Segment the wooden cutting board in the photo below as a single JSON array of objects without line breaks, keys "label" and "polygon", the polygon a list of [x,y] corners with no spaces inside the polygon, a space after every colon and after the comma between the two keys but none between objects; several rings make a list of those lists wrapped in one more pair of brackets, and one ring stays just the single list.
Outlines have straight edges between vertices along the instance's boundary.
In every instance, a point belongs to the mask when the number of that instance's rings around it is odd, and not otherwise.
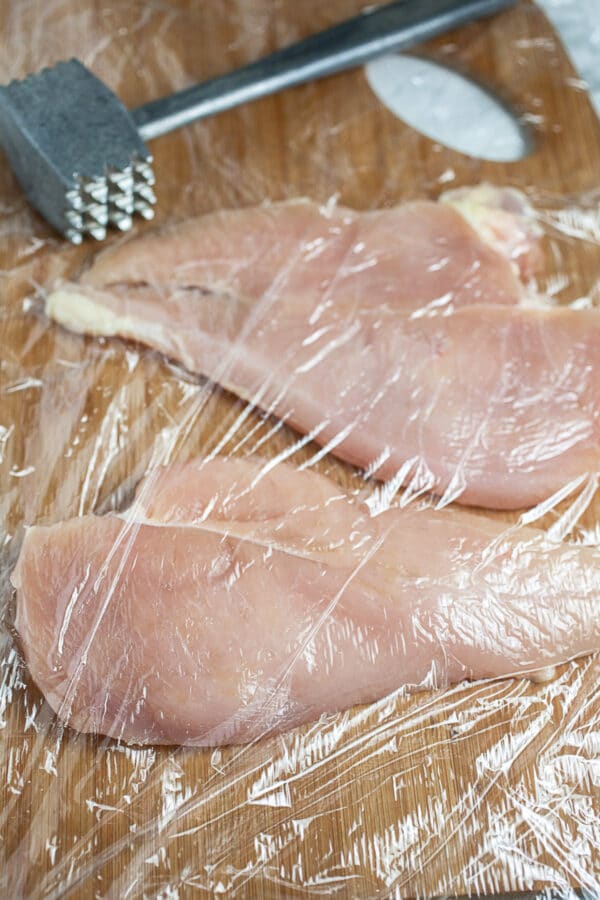
[{"label": "wooden cutting board", "polygon": [[[45,322],[31,286],[79,266],[91,248],[66,249],[28,209],[6,167],[0,167],[0,507],[6,532],[1,570],[4,613],[0,739],[2,743],[0,885],[6,898],[181,898],[216,895],[279,898],[306,896],[409,897],[537,890],[545,886],[600,888],[600,803],[597,774],[600,725],[599,666],[590,658],[564,667],[548,686],[515,681],[480,684],[378,703],[248,748],[214,751],[134,749],[60,730],[20,662],[10,627],[14,601],[7,577],[17,552],[22,523],[51,522],[119,502],[153,459],[201,454],[221,444],[225,452],[276,452],[294,441],[293,433],[256,414],[239,421],[244,404],[140,348],[79,338]],[[154,142],[161,222],[211,210],[301,195],[371,209],[483,180],[524,187],[546,212],[548,269],[542,287],[557,287],[556,272],[564,273],[560,300],[586,295],[599,275],[600,255],[593,241],[566,235],[591,226],[573,211],[600,182],[600,126],[570,64],[540,10],[526,2],[487,23],[475,24],[422,49],[480,78],[521,110],[537,133],[536,151],[527,159],[513,164],[477,162],[429,141],[392,116],[375,98],[359,70],[236,110]],[[5,0],[0,6],[1,80],[77,54],[131,104],[225,71],[359,11],[362,1],[221,0],[107,4],[98,0]],[[328,458],[319,467],[344,484],[360,483],[350,468]],[[589,501],[576,526],[591,528],[600,520],[600,504]],[[298,462],[316,452],[311,446],[293,456]]]}]

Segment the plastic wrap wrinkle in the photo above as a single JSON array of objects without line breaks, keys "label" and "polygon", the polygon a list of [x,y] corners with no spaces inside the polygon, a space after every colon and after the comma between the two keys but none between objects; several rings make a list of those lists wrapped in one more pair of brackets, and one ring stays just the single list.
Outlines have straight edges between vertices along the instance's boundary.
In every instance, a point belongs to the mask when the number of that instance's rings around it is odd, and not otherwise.
[{"label": "plastic wrap wrinkle", "polygon": [[[599,432],[598,315],[600,256],[597,165],[600,130],[581,83],[539,10],[524,0],[513,10],[421,49],[427,55],[492,89],[535,130],[536,152],[511,166],[477,161],[426,139],[385,109],[358,71],[229,112],[153,143],[159,200],[157,225],[97,247],[67,248],[30,210],[7,168],[0,165],[0,792],[0,894],[10,898],[207,896],[401,898],[527,894],[536,897],[595,897],[600,894]],[[359,11],[360,0],[153,2],[9,1],[0,7],[1,82],[77,55],[131,106],[225,71]],[[583,18],[584,4],[545,0],[558,20]],[[597,39],[591,2],[585,4],[591,48]]]}]

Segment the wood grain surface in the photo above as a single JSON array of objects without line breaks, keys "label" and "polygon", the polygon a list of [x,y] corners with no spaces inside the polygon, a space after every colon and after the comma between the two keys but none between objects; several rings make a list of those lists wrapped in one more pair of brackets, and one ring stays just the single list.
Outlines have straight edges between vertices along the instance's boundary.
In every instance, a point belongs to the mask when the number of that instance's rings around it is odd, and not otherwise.
[{"label": "wood grain surface", "polygon": [[[536,891],[546,886],[600,888],[598,765],[599,716],[598,663],[590,658],[563,667],[551,684],[510,681],[460,686],[449,691],[383,701],[251,747],[204,752],[176,749],[129,748],[60,729],[22,666],[11,628],[14,600],[8,580],[25,523],[48,522],[121,503],[145,469],[160,458],[185,458],[221,446],[224,452],[272,454],[294,442],[295,434],[264,415],[245,411],[244,403],[139,347],[76,337],[45,321],[35,289],[60,274],[77,271],[93,248],[66,248],[27,207],[6,165],[0,164],[0,501],[4,534],[0,572],[4,623],[1,656],[0,890],[6,898],[182,898],[214,895],[280,898],[301,896],[404,897]],[[568,60],[540,10],[525,1],[515,9],[419,48],[479,78],[522,112],[535,132],[536,150],[525,160],[508,164],[475,161],[427,140],[390,114],[373,96],[362,71],[351,72],[237,109],[154,142],[159,223],[212,210],[301,195],[369,209],[483,180],[526,188],[548,222],[547,270],[540,286],[549,288],[562,272],[561,301],[584,296],[598,277],[600,254],[593,240],[570,238],[556,227],[569,204],[586,204],[599,184],[600,126]],[[108,2],[104,0],[4,0],[0,5],[0,74],[4,81],[73,54],[81,57],[130,105],[222,72],[347,17],[368,4],[359,0]],[[318,466],[344,485],[361,483],[352,469],[327,457]],[[579,527],[593,528],[600,519],[600,504],[589,503],[579,516]],[[313,445],[296,452],[294,460],[309,459],[317,450]]]}]

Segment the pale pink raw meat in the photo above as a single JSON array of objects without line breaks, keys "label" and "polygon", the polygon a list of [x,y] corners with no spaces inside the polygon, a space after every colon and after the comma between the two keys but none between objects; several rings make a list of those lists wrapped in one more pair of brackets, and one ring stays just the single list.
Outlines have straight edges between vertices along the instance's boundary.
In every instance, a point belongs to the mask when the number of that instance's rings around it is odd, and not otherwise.
[{"label": "pale pink raw meat", "polygon": [[[159,234],[125,242],[100,254],[78,282],[61,286],[47,299],[47,313],[72,330],[135,339],[159,350],[285,420],[335,454],[379,477],[444,495],[444,500],[498,508],[518,508],[535,504],[575,478],[598,470],[600,462],[600,313],[566,308],[523,308],[524,289],[515,272],[530,273],[539,263],[539,247],[515,192],[492,191],[488,186],[448,198],[465,216],[447,204],[419,202],[366,214],[296,202],[209,215]],[[464,216],[477,224],[496,250],[480,238]]]},{"label": "pale pink raw meat", "polygon": [[[283,302],[289,314],[313,314],[318,299],[347,311],[363,305],[379,308],[387,302],[411,311],[445,300],[446,306],[460,306],[476,302],[515,303],[523,291],[510,260],[484,242],[466,220],[466,215],[489,222],[489,197],[479,188],[474,191],[475,202],[469,202],[470,194],[449,195],[447,203],[412,202],[393,208],[361,213],[339,206],[325,207],[303,199],[254,208],[219,211],[144,237],[132,247],[128,240],[98,255],[90,269],[83,274],[80,283],[96,288],[120,283],[146,285],[168,293],[181,288],[198,288],[236,298],[249,306],[266,298]],[[498,242],[512,259],[528,259],[527,268],[539,267],[539,246],[534,234],[526,231],[522,216],[498,210],[497,216],[505,216],[522,238],[517,248],[505,237]],[[499,203],[505,194],[497,191]]]},{"label": "pale pink raw meat", "polygon": [[473,187],[459,188],[445,192],[442,196],[442,201],[460,212],[485,242],[495,248],[516,265],[522,279],[527,280],[543,267],[543,256],[538,238],[542,232],[535,220],[535,212],[520,191],[510,188],[498,188],[486,183]]},{"label": "pale pink raw meat", "polygon": [[375,517],[325,477],[283,465],[220,458],[157,469],[144,482],[131,509],[122,515],[84,516],[51,526],[28,528],[13,579],[17,592],[16,625],[31,675],[61,719],[82,732],[102,733],[136,743],[171,743],[201,746],[248,741],[274,730],[283,730],[354,704],[375,700],[402,686],[437,687],[471,678],[531,673],[600,648],[600,573],[597,550],[551,542],[543,532],[530,528],[516,529],[460,510],[390,509]]}]

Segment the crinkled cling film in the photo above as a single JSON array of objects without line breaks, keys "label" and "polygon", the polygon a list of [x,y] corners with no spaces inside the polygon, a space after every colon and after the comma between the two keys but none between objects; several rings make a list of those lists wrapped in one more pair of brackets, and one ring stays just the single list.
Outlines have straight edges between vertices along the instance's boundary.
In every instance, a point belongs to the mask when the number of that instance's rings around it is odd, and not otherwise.
[{"label": "crinkled cling film", "polygon": [[[429,141],[384,108],[359,70],[242,107],[154,142],[158,219],[99,245],[68,246],[31,211],[6,166],[0,169],[1,290],[0,501],[2,511],[1,882],[5,897],[428,897],[466,895],[598,896],[600,892],[599,516],[600,368],[598,167],[600,126],[559,42],[539,9],[528,3],[423,46],[423,53],[482,82],[518,111],[536,138],[531,156],[513,163],[483,162]],[[131,106],[235,67],[359,11],[358,0],[97,3],[66,0],[7,1],[0,9],[2,82],[76,54]]]}]

